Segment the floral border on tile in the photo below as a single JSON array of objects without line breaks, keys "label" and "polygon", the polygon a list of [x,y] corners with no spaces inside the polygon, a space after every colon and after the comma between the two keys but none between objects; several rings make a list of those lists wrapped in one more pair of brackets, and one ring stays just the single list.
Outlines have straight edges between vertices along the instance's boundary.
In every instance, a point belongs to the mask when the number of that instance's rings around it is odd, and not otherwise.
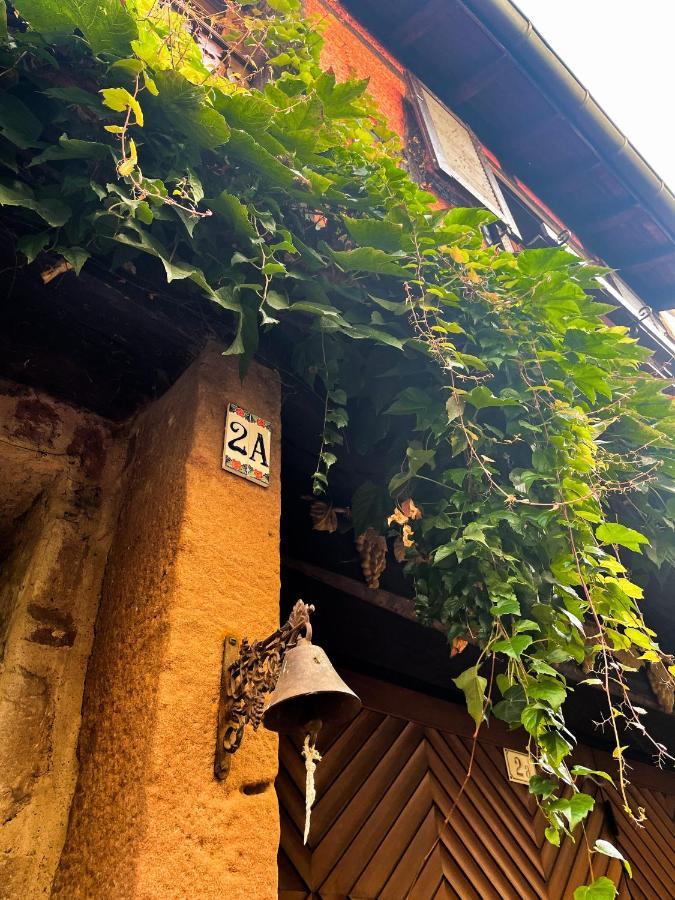
[{"label": "floral border on tile", "polygon": [[256,416],[233,403],[230,403],[228,407],[229,411],[244,419],[244,420],[264,428],[270,432],[272,431],[272,427],[271,423],[263,418]]},{"label": "floral border on tile", "polygon": [[269,473],[265,473],[249,464],[240,462],[225,454],[225,466],[238,474],[244,475],[251,480],[259,482],[269,486],[270,481],[270,477]]}]

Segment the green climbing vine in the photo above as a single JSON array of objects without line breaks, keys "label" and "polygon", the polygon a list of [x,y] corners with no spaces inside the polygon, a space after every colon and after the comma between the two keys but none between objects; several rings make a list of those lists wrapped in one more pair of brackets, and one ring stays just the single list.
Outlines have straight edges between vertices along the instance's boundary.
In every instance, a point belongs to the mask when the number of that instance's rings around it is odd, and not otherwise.
[{"label": "green climbing vine", "polygon": [[[480,228],[492,215],[480,209],[442,209],[408,177],[397,141],[381,121],[360,80],[339,83],[319,66],[320,34],[300,14],[298,0],[226,3],[220,16],[206,19],[186,4],[142,0],[16,0],[0,21],[0,200],[23,265],[80,269],[93,262],[109,271],[161,265],[168,289],[190,290],[222,308],[223,329],[244,373],[262,339],[285,346],[295,374],[323,399],[324,429],[313,488],[326,494],[346,436],[354,453],[378,454],[380,477],[361,484],[351,501],[355,533],[399,537],[398,554],[413,581],[419,617],[442,622],[456,648],[477,644],[479,659],[456,680],[478,729],[490,714],[526,731],[537,771],[529,786],[548,819],[547,838],[556,844],[585,820],[595,801],[582,787],[586,779],[615,782],[627,814],[641,820],[627,794],[626,728],[645,729],[625,674],[646,662],[670,680],[675,672],[639,610],[642,590],[627,570],[641,558],[656,567],[675,563],[675,417],[666,384],[641,367],[649,355],[623,328],[605,324],[610,308],[593,297],[601,270],[559,248],[507,253],[485,246]],[[563,709],[571,689],[560,665],[580,663],[607,695],[605,727],[614,738],[617,774],[570,765],[575,738],[566,728]],[[199,39],[216,35],[225,43],[219,63],[207,65]],[[602,878],[576,893],[579,898],[615,896],[612,883]],[[600,840],[590,852],[621,854]],[[667,748],[653,743],[656,760],[666,761]]]}]

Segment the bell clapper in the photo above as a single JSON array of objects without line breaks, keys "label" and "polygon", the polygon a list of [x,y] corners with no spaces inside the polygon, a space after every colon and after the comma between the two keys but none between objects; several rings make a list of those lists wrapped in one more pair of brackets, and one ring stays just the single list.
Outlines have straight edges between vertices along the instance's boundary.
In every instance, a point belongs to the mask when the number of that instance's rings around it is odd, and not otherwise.
[{"label": "bell clapper", "polygon": [[306,791],[305,804],[306,814],[303,844],[306,844],[309,836],[311,816],[311,810],[316,797],[314,774],[317,764],[322,758],[316,748],[316,742],[322,722],[315,719],[306,726],[307,730],[304,740],[302,754],[305,760],[306,774]]}]

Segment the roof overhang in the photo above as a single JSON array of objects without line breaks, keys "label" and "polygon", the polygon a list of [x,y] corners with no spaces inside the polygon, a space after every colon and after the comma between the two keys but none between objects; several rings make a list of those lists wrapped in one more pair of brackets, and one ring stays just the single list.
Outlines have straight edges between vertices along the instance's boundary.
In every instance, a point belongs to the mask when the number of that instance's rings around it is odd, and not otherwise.
[{"label": "roof overhang", "polygon": [[612,266],[643,301],[657,311],[675,307],[675,196],[526,18],[509,0],[343,0],[345,6],[377,39],[467,123],[503,166],[532,188],[579,237],[590,252]]}]

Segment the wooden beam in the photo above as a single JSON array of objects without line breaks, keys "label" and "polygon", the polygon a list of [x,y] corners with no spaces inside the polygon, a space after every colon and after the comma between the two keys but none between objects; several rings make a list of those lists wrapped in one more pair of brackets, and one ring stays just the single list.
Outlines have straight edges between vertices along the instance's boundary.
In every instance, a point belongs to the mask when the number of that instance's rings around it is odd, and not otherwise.
[{"label": "wooden beam", "polygon": [[404,48],[413,43],[428,32],[437,19],[447,7],[447,0],[428,0],[420,6],[418,10],[394,29],[388,36],[387,43],[391,49]]},{"label": "wooden beam", "polygon": [[[413,599],[382,590],[375,590],[356,580],[327,570],[313,564],[283,555],[282,566],[300,573],[310,578],[321,582],[337,590],[412,621],[423,624],[416,618]],[[560,666],[560,671],[571,682],[576,684],[588,677],[580,668],[568,663]],[[631,691],[631,695],[636,703],[648,709],[662,712],[655,698],[641,692]],[[435,621],[431,627],[445,633],[447,629],[441,622]],[[611,691],[618,697],[622,696],[617,687]]]},{"label": "wooden beam", "polygon": [[515,159],[519,161],[528,161],[527,152],[528,147],[541,133],[545,131],[555,122],[563,118],[557,110],[541,116],[533,121],[531,125],[519,132],[509,140],[500,142],[498,149],[499,156],[508,159]]},{"label": "wooden beam", "polygon": [[598,158],[592,164],[585,168],[575,166],[550,173],[549,178],[551,183],[559,193],[565,193],[572,189],[576,188],[579,184],[589,180],[595,175],[598,170],[604,166],[603,161]]},{"label": "wooden beam", "polygon": [[644,254],[637,255],[623,263],[618,268],[622,271],[633,270],[644,268],[663,261],[671,257],[675,257],[675,246],[671,245],[667,247],[659,247],[657,250]]},{"label": "wooden beam", "polygon": [[475,96],[485,90],[491,83],[497,79],[503,66],[509,59],[506,53],[502,52],[486,61],[460,82],[455,89],[450,90],[452,106],[460,106],[466,103]]},{"label": "wooden beam", "polygon": [[[310,563],[283,556],[282,565],[323,583],[337,590],[384,609],[420,624],[415,612],[414,603],[412,599],[383,590],[369,588],[366,584],[345,576],[332,572]],[[446,628],[438,621],[432,626],[445,633]]]},{"label": "wooden beam", "polygon": [[627,200],[615,201],[594,207],[588,216],[583,216],[583,221],[579,227],[585,229],[589,229],[595,231],[605,230],[606,228],[613,227],[629,219],[638,210],[638,205],[633,198]]}]

